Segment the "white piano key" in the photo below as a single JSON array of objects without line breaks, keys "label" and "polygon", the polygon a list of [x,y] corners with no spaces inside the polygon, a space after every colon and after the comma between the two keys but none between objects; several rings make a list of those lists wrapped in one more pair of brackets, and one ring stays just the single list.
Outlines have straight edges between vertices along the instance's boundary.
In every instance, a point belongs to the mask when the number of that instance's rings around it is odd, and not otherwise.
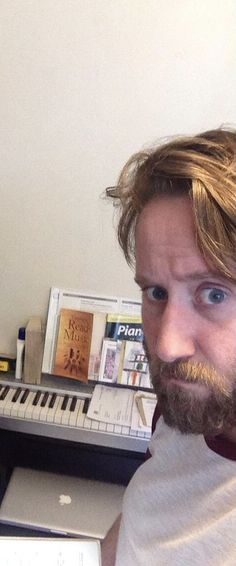
[{"label": "white piano key", "polygon": [[94,430],[98,430],[99,428],[99,422],[95,420],[92,421],[91,429]]},{"label": "white piano key", "polygon": [[55,402],[52,408],[49,407],[48,410],[47,415],[47,419],[46,417],[47,422],[52,423],[54,422],[56,412],[60,402],[60,397],[61,396],[57,395]]},{"label": "white piano key", "polygon": [[41,410],[39,415],[39,419],[42,423],[43,422],[47,421],[47,417],[49,409],[49,404],[51,400],[52,395],[50,393],[49,396],[44,407],[41,407]]},{"label": "white piano key", "polygon": [[62,410],[63,415],[62,413],[61,424],[63,425],[67,425],[69,424],[70,414],[69,408],[71,403],[72,399],[73,398],[69,397],[66,408],[63,412]]},{"label": "white piano key", "polygon": [[28,396],[24,404],[21,404],[17,402],[17,406],[13,409],[12,410],[12,415],[13,417],[16,411],[16,415],[20,418],[31,419],[32,415],[33,408],[33,404],[32,404],[35,397],[35,392],[31,391]]},{"label": "white piano key", "polygon": [[130,427],[126,426],[122,426],[122,435],[129,435],[130,429]]},{"label": "white piano key", "polygon": [[78,412],[76,423],[76,426],[79,427],[83,428],[84,427],[84,423],[86,415],[84,412],[83,414],[84,400],[81,400],[81,403],[80,408]]},{"label": "white piano key", "polygon": [[114,428],[114,432],[117,434],[121,434],[122,430],[120,429],[122,429],[121,425],[115,425]]},{"label": "white piano key", "polygon": [[85,417],[83,427],[86,429],[91,429],[92,424],[92,420],[90,419],[85,415]]},{"label": "white piano key", "polygon": [[10,415],[12,404],[12,398],[15,392],[13,389],[10,389],[7,394],[5,398],[2,402],[1,409],[2,414],[5,415]]},{"label": "white piano key", "polygon": [[64,411],[62,411],[61,406],[64,398],[63,396],[59,396],[59,402],[57,406],[57,409],[55,413],[53,422],[59,424],[61,424],[61,421]]},{"label": "white piano key", "polygon": [[106,431],[107,425],[105,422],[100,421],[99,424],[99,431]]},{"label": "white piano key", "polygon": [[6,403],[6,400],[8,396],[11,396],[12,389],[10,387],[8,390],[4,387],[0,392],[1,396],[4,392],[5,391],[7,391],[6,396],[5,394],[4,399],[0,399],[0,414],[3,414],[4,407]]},{"label": "white piano key", "polygon": [[40,414],[41,408],[40,404],[43,398],[44,393],[41,393],[38,401],[36,405],[34,406],[33,407],[31,418],[34,420],[39,420],[39,416]]},{"label": "white piano key", "polygon": [[114,426],[116,425],[109,423],[107,425],[107,429],[106,427],[107,432],[113,433],[114,431]]}]

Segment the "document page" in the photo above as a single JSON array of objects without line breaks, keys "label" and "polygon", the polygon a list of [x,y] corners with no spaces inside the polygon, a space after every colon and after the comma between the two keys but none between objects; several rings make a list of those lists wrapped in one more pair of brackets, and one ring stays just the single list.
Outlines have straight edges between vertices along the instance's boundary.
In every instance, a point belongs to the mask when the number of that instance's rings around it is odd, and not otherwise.
[{"label": "document page", "polygon": [[111,387],[96,384],[87,414],[88,418],[111,424],[126,426],[131,426],[131,419],[134,395],[134,390]]},{"label": "document page", "polygon": [[92,540],[70,539],[40,538],[24,538],[20,537],[16,538],[9,537],[5,538],[0,538],[0,560],[1,566],[42,566],[42,564],[50,564],[50,566],[101,566],[100,549],[100,545],[99,541]]}]

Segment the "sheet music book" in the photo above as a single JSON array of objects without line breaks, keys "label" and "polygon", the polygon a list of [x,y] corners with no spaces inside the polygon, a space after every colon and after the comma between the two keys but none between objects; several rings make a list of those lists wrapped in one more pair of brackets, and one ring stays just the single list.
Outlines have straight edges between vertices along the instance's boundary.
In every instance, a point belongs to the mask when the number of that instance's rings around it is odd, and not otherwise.
[{"label": "sheet music book", "polygon": [[0,537],[0,555],[1,566],[42,566],[42,564],[50,564],[50,566],[101,566],[100,545],[99,541],[93,540],[87,540],[67,538],[68,539],[50,538]]}]

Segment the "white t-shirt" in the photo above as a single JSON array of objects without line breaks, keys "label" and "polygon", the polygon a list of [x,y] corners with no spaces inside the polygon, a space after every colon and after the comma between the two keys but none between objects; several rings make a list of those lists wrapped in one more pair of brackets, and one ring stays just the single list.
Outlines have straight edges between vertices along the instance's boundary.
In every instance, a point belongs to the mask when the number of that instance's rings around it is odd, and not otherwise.
[{"label": "white t-shirt", "polygon": [[123,507],[123,513],[117,551],[116,566],[236,566],[236,443],[234,456],[235,460],[224,457],[211,449],[201,435],[184,435],[177,431],[168,427],[160,416],[149,447],[152,457],[138,469],[126,490]]}]

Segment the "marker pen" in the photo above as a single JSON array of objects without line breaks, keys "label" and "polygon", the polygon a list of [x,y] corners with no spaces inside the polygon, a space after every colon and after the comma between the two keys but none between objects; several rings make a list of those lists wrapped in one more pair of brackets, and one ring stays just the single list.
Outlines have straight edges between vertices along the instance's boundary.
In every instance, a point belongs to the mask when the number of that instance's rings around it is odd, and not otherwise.
[{"label": "marker pen", "polygon": [[17,345],[16,367],[15,374],[15,379],[19,380],[22,378],[23,362],[25,343],[25,328],[21,327],[18,332]]}]

